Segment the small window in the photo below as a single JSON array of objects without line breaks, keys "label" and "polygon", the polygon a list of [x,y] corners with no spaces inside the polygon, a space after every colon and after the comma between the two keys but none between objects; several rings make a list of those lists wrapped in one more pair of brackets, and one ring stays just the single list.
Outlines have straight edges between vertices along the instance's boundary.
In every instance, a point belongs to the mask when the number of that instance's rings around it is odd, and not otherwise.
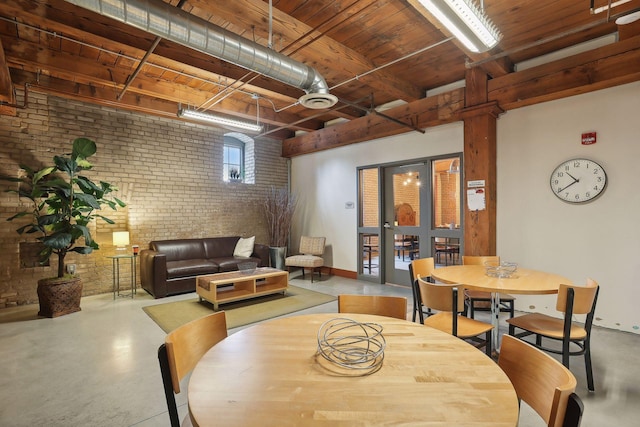
[{"label": "small window", "polygon": [[223,167],[223,180],[227,182],[242,182],[244,177],[244,165],[245,147],[243,142],[234,138],[224,137],[224,144]]},{"label": "small window", "polygon": [[241,182],[245,184],[255,184],[256,173],[255,168],[255,149],[256,151],[255,141],[250,137],[241,133],[235,132],[231,132],[224,135],[223,170],[223,180],[226,182]]}]

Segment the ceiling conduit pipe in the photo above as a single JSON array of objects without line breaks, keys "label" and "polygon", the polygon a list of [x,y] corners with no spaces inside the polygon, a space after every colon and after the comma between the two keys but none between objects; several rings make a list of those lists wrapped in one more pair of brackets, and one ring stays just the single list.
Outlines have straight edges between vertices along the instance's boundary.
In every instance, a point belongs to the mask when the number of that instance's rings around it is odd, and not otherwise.
[{"label": "ceiling conduit pipe", "polygon": [[316,109],[331,108],[337,101],[337,97],[330,94],[325,80],[315,69],[204,20],[160,0],[65,0],[70,3],[163,38],[244,68],[264,75],[294,87],[302,89],[306,93],[298,101],[307,108]]}]

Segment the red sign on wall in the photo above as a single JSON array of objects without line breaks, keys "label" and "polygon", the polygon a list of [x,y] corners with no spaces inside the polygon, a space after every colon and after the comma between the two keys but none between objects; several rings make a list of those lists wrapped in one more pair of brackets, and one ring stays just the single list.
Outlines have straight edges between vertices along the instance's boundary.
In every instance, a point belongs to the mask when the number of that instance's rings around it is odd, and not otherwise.
[{"label": "red sign on wall", "polygon": [[596,142],[596,132],[590,132],[588,133],[583,133],[582,136],[581,141],[582,145],[588,145],[595,144]]}]

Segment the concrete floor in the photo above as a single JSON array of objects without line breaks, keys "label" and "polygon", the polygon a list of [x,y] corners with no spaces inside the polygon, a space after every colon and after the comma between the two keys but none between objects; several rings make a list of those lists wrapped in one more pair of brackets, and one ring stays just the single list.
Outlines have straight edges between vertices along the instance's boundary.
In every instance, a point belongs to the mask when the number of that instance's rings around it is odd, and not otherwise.
[{"label": "concrete floor", "polygon": [[[0,426],[122,426],[165,427],[170,426],[157,359],[157,349],[166,335],[143,311],[141,307],[175,300],[193,298],[195,293],[157,300],[142,291],[133,299],[121,298],[114,301],[111,294],[82,298],[82,311],[55,319],[40,319],[4,323],[3,318],[25,308],[0,310]],[[640,426],[640,359],[640,336],[596,327],[592,335],[593,358],[596,393],[587,392],[582,358],[572,358],[572,370],[578,379],[577,392],[584,401],[585,411],[582,426]],[[374,284],[336,277],[323,277],[322,281],[311,284],[309,274],[304,281],[293,272],[292,284],[331,294],[356,293],[402,295],[412,299],[409,288]],[[531,409],[523,405],[520,420],[520,427],[545,425]],[[333,302],[296,313],[337,312],[337,303]],[[187,396],[185,391],[176,397],[182,418],[187,412]],[[187,388],[187,377],[182,388]]]}]

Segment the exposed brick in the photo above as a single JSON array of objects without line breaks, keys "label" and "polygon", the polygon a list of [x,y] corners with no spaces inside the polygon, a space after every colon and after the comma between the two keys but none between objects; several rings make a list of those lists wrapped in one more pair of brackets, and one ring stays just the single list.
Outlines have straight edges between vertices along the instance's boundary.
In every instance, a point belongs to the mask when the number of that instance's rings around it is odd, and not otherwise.
[{"label": "exposed brick", "polygon": [[[257,243],[267,243],[266,226],[262,211],[262,200],[269,186],[283,187],[287,182],[287,161],[280,157],[281,145],[279,141],[264,138],[253,143],[254,173],[252,184],[225,183],[222,179],[222,154],[224,129],[133,113],[30,92],[28,109],[19,110],[16,117],[0,117],[0,174],[16,176],[21,162],[31,166],[51,164],[53,155],[68,152],[73,138],[86,136],[96,141],[99,150],[93,159],[94,169],[86,173],[95,181],[103,180],[119,186],[118,196],[128,204],[126,208],[115,212],[106,208],[102,214],[116,222],[113,226],[99,220],[90,226],[101,249],[89,255],[69,254],[65,262],[75,264],[84,284],[83,296],[112,292],[111,260],[105,257],[115,252],[111,239],[111,231],[129,229],[132,243],[146,248],[151,240],[231,235],[256,236]],[[0,307],[16,303],[20,305],[37,302],[37,279],[55,275],[57,260],[52,256],[50,267],[20,268],[19,243],[34,240],[35,236],[18,235],[15,231],[21,223],[4,221],[28,204],[19,203],[16,195],[0,191],[0,245],[3,255],[0,259],[0,294],[15,293],[15,297],[3,298]],[[120,271],[123,282],[129,279],[128,265]],[[18,91],[18,99],[24,96]]]}]

